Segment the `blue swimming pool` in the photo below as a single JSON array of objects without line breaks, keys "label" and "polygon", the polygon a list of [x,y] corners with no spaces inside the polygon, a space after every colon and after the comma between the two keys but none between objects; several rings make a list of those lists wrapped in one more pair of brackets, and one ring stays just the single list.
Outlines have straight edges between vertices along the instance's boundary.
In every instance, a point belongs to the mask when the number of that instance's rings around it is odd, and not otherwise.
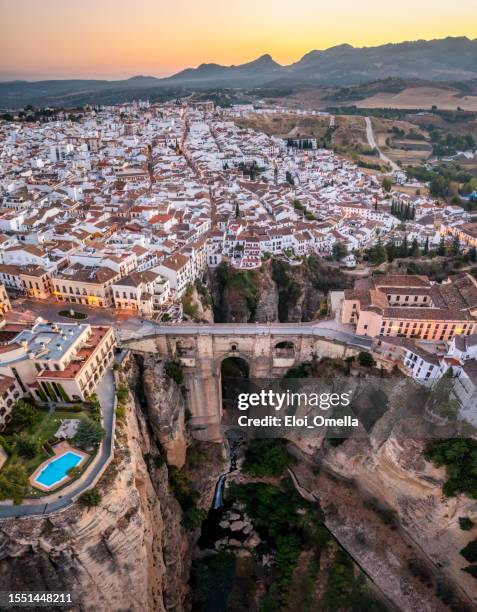
[{"label": "blue swimming pool", "polygon": [[61,482],[67,475],[68,470],[78,465],[82,461],[83,457],[79,454],[69,451],[64,454],[51,461],[48,465],[44,467],[35,479],[36,482],[44,487],[49,488]]}]

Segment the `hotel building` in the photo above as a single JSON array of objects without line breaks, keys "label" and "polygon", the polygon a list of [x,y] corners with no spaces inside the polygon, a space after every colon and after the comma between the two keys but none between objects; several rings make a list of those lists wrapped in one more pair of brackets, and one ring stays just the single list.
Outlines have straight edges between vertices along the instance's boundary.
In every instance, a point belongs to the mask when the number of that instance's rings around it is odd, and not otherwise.
[{"label": "hotel building", "polygon": [[[60,403],[83,400],[95,390],[102,376],[114,358],[115,339],[113,329],[106,326],[92,326],[88,324],[37,323],[31,328],[24,328],[13,338],[0,346],[0,376],[11,381],[8,386],[13,385],[19,396],[31,395],[40,402],[56,402]],[[3,416],[3,425],[8,419],[8,410]]]},{"label": "hotel building", "polygon": [[463,273],[452,276],[442,284],[432,283],[426,276],[384,275],[357,281],[353,290],[345,290],[341,310],[341,322],[354,325],[357,334],[367,336],[401,336],[433,341],[447,341],[458,335],[469,335],[477,331],[477,280],[468,274]]}]

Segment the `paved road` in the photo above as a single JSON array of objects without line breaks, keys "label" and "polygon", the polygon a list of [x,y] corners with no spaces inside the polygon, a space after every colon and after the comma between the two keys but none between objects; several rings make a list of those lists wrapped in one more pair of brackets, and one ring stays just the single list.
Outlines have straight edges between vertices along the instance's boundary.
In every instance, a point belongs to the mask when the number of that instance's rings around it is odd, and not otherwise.
[{"label": "paved road", "polygon": [[375,148],[378,150],[379,156],[382,161],[390,165],[393,172],[400,172],[401,170],[399,166],[382,152],[377,145],[374,136],[371,119],[367,116],[365,117],[366,127],[366,133],[369,145],[372,149]]},{"label": "paved road", "polygon": [[372,343],[372,339],[349,332],[333,328],[333,320],[323,322],[295,323],[246,324],[240,323],[236,324],[224,323],[206,324],[189,324],[161,325],[157,324],[152,332],[148,331],[149,326],[134,332],[124,332],[119,335],[123,342],[130,340],[140,339],[157,335],[169,335],[173,336],[182,335],[265,335],[269,334],[285,336],[308,335],[336,341],[360,348],[369,349]]},{"label": "paved road", "polygon": [[0,519],[15,518],[47,514],[66,508],[73,503],[74,499],[94,484],[95,480],[102,472],[106,466],[113,449],[114,435],[113,427],[114,423],[114,408],[115,388],[113,374],[109,368],[98,385],[97,392],[102,407],[103,423],[106,433],[101,447],[93,462],[87,469],[84,476],[57,494],[48,495],[48,504],[40,499],[31,502],[27,501],[20,505],[0,505]]}]

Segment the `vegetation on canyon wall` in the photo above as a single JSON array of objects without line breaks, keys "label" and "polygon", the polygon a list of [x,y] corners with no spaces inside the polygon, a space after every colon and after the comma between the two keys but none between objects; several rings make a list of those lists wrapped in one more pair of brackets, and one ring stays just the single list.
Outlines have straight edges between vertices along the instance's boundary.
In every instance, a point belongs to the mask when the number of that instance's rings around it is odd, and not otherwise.
[{"label": "vegetation on canyon wall", "polygon": [[281,439],[265,439],[254,439],[249,442],[245,451],[245,458],[242,467],[242,471],[247,474],[257,477],[278,476],[282,474],[286,468],[294,462],[294,458],[289,454],[286,448],[286,442]]},{"label": "vegetation on canyon wall", "polygon": [[446,470],[446,481],[443,487],[443,493],[447,496],[453,496],[463,493],[468,495],[474,499],[477,499],[477,441],[471,438],[464,439],[457,438],[453,439],[437,440],[432,442],[427,446],[425,455],[428,460],[433,462],[437,466],[445,466]]},{"label": "vegetation on canyon wall", "polygon": [[236,270],[223,261],[211,275],[210,280],[215,322],[264,322],[275,321],[288,322],[307,321],[317,317],[326,309],[326,294],[331,290],[338,290],[351,286],[351,281],[336,267],[331,265],[314,255],[302,259],[300,265],[292,265],[283,259],[273,258],[265,259],[260,268],[249,270]]},{"label": "vegetation on canyon wall", "polygon": [[193,608],[199,612],[209,610],[259,610],[263,612],[278,610],[368,610],[375,611],[384,609],[369,591],[364,579],[351,558],[336,542],[324,524],[324,519],[319,503],[308,501],[299,494],[290,478],[286,476],[286,469],[297,461],[289,454],[284,439],[256,439],[248,442],[241,471],[245,476],[246,482],[231,481],[226,492],[226,504],[232,508],[241,508],[259,535],[260,542],[252,553],[240,554],[233,549],[220,551],[194,562],[191,579],[191,593]]}]

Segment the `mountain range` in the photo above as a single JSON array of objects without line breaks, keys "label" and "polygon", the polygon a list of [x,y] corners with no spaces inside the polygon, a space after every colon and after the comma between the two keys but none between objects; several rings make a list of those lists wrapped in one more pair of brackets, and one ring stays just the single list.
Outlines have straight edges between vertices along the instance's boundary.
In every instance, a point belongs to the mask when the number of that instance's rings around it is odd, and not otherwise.
[{"label": "mountain range", "polygon": [[71,106],[89,103],[95,104],[121,102],[135,97],[150,96],[160,97],[165,90],[229,88],[285,87],[296,86],[343,86],[393,77],[439,81],[463,81],[477,78],[477,39],[471,40],[466,37],[447,37],[449,38],[427,41],[423,40],[370,47],[356,48],[347,43],[324,50],[313,50],[291,65],[285,66],[278,64],[268,53],[255,60],[241,65],[224,66],[214,63],[202,64],[196,68],[188,68],[170,77],[160,78],[149,76],[139,76],[117,81],[95,80],[83,80],[15,81],[0,83],[0,108],[18,108],[30,104],[38,106]]}]

